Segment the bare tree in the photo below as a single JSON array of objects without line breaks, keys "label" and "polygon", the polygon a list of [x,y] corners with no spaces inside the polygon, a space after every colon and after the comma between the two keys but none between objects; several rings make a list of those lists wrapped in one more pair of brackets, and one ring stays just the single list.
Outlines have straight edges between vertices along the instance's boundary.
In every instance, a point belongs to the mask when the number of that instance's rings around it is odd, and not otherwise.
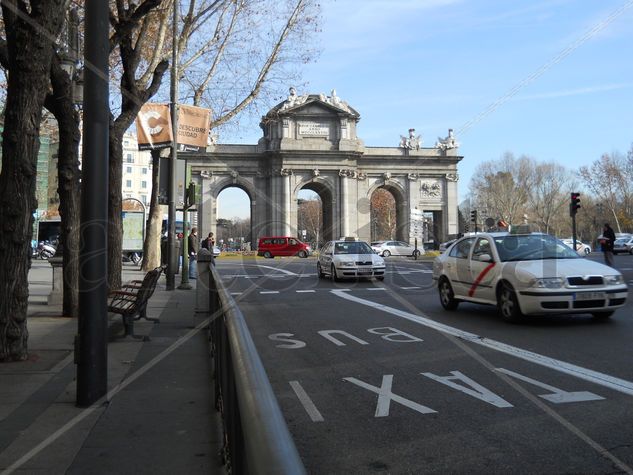
[{"label": "bare tree", "polygon": [[[239,117],[246,113],[258,113],[258,103],[267,103],[278,95],[281,86],[286,87],[300,76],[294,67],[311,59],[315,54],[308,37],[317,31],[319,8],[315,0],[281,0],[277,2],[266,0],[192,0],[178,13],[180,21],[177,58],[181,93],[178,101],[212,109],[211,129],[238,124]],[[150,65],[169,60],[172,46],[167,44],[168,18],[162,18],[155,38],[147,37],[144,49],[151,47],[154,54],[147,60]],[[150,203],[150,222],[156,215]],[[147,233],[147,239],[158,239],[155,233]],[[162,47],[152,48],[159,40]],[[148,261],[148,265],[153,265],[156,261]],[[144,81],[150,78],[147,72]]]},{"label": "bare tree", "polygon": [[322,205],[321,200],[318,198],[300,200],[298,207],[298,226],[300,230],[305,230],[306,234],[305,241],[312,242],[318,247],[322,238],[322,227],[323,223],[322,214]]},{"label": "bare tree", "polygon": [[615,222],[618,232],[622,232],[622,225],[630,227],[631,205],[633,198],[633,150],[628,153],[626,160],[620,153],[606,154],[589,166],[580,167],[579,175],[584,184],[595,196],[598,201],[610,214]]},{"label": "bare tree", "polygon": [[522,215],[526,212],[526,206],[528,199],[528,192],[527,185],[530,174],[530,159],[523,157],[517,159],[510,153],[506,153],[500,160],[484,162],[478,166],[473,175],[470,185],[470,189],[476,204],[475,208],[488,210],[489,215],[503,219],[510,224],[521,222]]},{"label": "bare tree", "polygon": [[372,194],[371,199],[372,240],[390,240],[395,238],[396,226],[396,204],[395,199],[389,191],[380,187]]}]

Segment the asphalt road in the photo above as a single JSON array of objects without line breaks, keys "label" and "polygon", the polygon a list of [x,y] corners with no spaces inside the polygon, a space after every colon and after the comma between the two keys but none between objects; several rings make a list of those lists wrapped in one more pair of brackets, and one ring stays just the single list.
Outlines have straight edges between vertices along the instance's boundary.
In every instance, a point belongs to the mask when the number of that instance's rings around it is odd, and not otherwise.
[{"label": "asphalt road", "polygon": [[[589,315],[533,318],[517,326],[500,321],[494,308],[462,303],[455,313],[443,310],[431,279],[431,262],[389,257],[386,281],[334,282],[317,278],[315,259],[279,258],[272,260],[218,261],[217,267],[244,314],[304,463],[311,474],[383,473],[577,473],[598,474],[633,473],[633,305],[630,301],[607,322],[596,322]],[[633,255],[614,256],[630,287],[633,283]],[[592,254],[589,259],[602,259],[602,254]]]}]

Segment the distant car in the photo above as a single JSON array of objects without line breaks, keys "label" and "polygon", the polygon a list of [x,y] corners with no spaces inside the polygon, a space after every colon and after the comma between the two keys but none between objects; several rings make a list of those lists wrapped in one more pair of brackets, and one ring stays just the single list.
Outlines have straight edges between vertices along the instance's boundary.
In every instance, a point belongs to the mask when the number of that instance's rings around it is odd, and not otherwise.
[{"label": "distant car", "polygon": [[375,253],[367,242],[349,239],[336,240],[326,243],[320,252],[317,262],[317,271],[319,278],[323,278],[328,275],[332,280],[337,281],[344,278],[375,278],[383,281],[385,272],[385,263],[384,259]]},{"label": "distant car", "polygon": [[619,238],[615,240],[613,250],[613,254],[624,253],[629,253],[633,255],[633,237]]},{"label": "distant car", "polygon": [[456,242],[457,239],[453,239],[448,241],[447,241],[439,245],[439,249],[440,253],[442,253],[446,251],[448,247],[455,242]]},{"label": "distant car", "polygon": [[615,269],[595,261],[582,258],[569,247],[553,236],[539,233],[523,234],[510,234],[506,232],[495,232],[463,237],[454,243],[448,250],[435,259],[433,269],[433,278],[437,283],[441,304],[446,310],[455,311],[461,302],[495,305],[500,316],[506,321],[519,321],[526,315],[537,315],[590,313],[596,318],[602,319],[610,317],[616,309],[625,306],[628,295],[628,288],[621,273]]},{"label": "distant car", "polygon": [[219,247],[215,246],[213,248],[213,255],[214,257],[218,257],[221,253],[221,251]]},{"label": "distant car", "polygon": [[388,257],[392,255],[401,256],[410,256],[414,257],[419,256],[425,253],[423,248],[416,249],[414,246],[402,241],[395,241],[377,241],[370,244],[372,249],[378,254],[384,257]]},{"label": "distant car", "polygon": [[[592,250],[591,246],[587,244],[577,240],[576,243],[576,250],[579,255],[586,255],[591,254]],[[573,249],[573,239],[561,239],[561,241]]]},{"label": "distant car", "polygon": [[312,252],[309,244],[303,243],[299,239],[289,236],[275,236],[271,237],[261,237],[258,242],[258,250],[257,255],[267,258],[273,258],[276,256],[297,256],[303,258],[308,257]]}]

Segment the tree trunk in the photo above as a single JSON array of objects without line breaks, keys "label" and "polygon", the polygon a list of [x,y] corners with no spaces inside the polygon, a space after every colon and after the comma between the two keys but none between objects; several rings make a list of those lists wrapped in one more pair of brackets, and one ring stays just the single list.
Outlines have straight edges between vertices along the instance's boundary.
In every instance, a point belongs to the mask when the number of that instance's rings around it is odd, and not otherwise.
[{"label": "tree trunk", "polygon": [[143,259],[142,270],[147,272],[161,265],[161,235],[162,219],[160,206],[158,203],[159,179],[160,171],[160,149],[155,149],[151,151],[152,161],[152,187],[149,213],[144,244],[143,245]]},{"label": "tree trunk", "polygon": [[33,214],[37,208],[36,197],[36,171],[40,129],[44,99],[48,90],[51,58],[53,50],[51,42],[58,34],[62,21],[63,11],[58,1],[44,1],[29,5],[33,9],[27,13],[23,6],[9,1],[2,1],[2,10],[8,49],[8,81],[2,147],[2,169],[0,173],[0,361],[14,361],[25,360],[28,356],[28,332],[26,324],[28,301],[28,273],[30,266],[30,242],[33,230]]},{"label": "tree trunk", "polygon": [[79,115],[72,102],[72,84],[68,76],[54,58],[51,70],[51,79],[53,90],[46,100],[45,106],[57,118],[59,132],[58,169],[58,193],[60,201],[59,210],[61,221],[60,243],[63,251],[63,315],[75,318],[79,317],[79,257],[80,195],[81,191],[78,149],[80,140]]},{"label": "tree trunk", "polygon": [[123,155],[122,138],[125,131],[120,127],[110,125],[109,148],[109,186],[108,195],[109,199],[108,214],[108,253],[107,257],[108,275],[108,290],[120,289],[121,285],[122,257],[122,165]]}]

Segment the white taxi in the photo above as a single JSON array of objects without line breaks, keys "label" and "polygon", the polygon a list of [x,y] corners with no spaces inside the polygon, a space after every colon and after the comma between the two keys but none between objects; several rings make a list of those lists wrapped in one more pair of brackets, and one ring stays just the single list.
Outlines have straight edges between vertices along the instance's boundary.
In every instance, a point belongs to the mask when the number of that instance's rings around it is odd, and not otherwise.
[{"label": "white taxi", "polygon": [[345,278],[370,278],[374,277],[379,280],[383,280],[385,272],[385,263],[382,257],[376,254],[367,242],[349,238],[327,242],[320,251],[317,263],[317,272],[320,279],[328,275],[334,281]]},{"label": "white taxi", "polygon": [[508,321],[518,321],[525,315],[581,313],[590,313],[596,318],[608,318],[619,308],[625,305],[628,293],[622,274],[615,269],[595,261],[582,258],[570,248],[552,236],[538,233],[526,234],[503,233],[481,233],[459,239],[434,261],[433,278],[437,284],[442,306],[448,310],[455,310],[461,301],[497,305],[499,316]]}]

